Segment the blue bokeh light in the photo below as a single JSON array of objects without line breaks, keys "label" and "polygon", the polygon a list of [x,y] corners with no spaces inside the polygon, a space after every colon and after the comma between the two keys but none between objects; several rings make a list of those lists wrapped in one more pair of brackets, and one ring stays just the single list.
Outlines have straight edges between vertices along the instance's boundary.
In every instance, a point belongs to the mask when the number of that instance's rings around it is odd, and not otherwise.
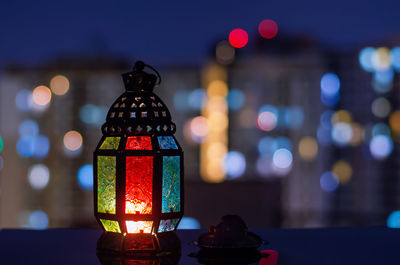
[{"label": "blue bokeh light", "polygon": [[391,138],[387,135],[378,135],[373,137],[370,141],[369,147],[371,154],[374,158],[378,160],[382,160],[389,156],[391,154],[393,147],[393,142]]},{"label": "blue bokeh light", "polygon": [[194,229],[200,229],[200,224],[198,220],[192,217],[183,217],[180,222],[177,228],[177,229],[181,230]]},{"label": "blue bokeh light", "polygon": [[33,156],[36,158],[43,158],[47,156],[50,148],[50,143],[49,139],[46,136],[40,135],[35,138],[34,139],[34,151]]},{"label": "blue bokeh light", "polygon": [[27,90],[28,89],[23,89],[18,92],[16,96],[15,101],[16,106],[19,110],[23,112],[27,112],[32,110],[33,102],[32,95],[31,91]]},{"label": "blue bokeh light", "polygon": [[38,135],[39,131],[39,126],[37,122],[29,119],[28,120],[24,120],[24,121],[20,123],[18,131],[19,131],[19,135],[22,137],[25,136],[31,137],[35,137]]},{"label": "blue bokeh light", "polygon": [[48,217],[46,213],[40,210],[35,210],[37,211],[33,211],[29,216],[29,227],[34,228],[32,229],[42,230],[47,228],[49,223]]},{"label": "blue bokeh light", "polygon": [[284,121],[285,125],[292,129],[298,129],[303,125],[304,119],[304,113],[302,108],[297,106],[291,106],[286,109],[284,113]]},{"label": "blue bokeh light", "polygon": [[391,62],[393,67],[394,67],[396,71],[400,71],[400,47],[394,47],[391,49],[390,56]]},{"label": "blue bokeh light", "polygon": [[340,87],[340,80],[338,76],[336,74],[332,73],[327,73],[323,75],[320,82],[321,92],[327,97],[333,97],[339,93]]},{"label": "blue bokeh light", "polygon": [[385,135],[390,136],[390,128],[384,123],[376,123],[372,128],[371,133],[372,137],[379,135]]},{"label": "blue bokeh light", "polygon": [[272,155],[277,148],[277,145],[275,139],[271,137],[267,136],[265,136],[259,140],[257,147],[260,154],[260,155],[265,156]]},{"label": "blue bokeh light", "polygon": [[94,125],[100,125],[104,122],[104,118],[107,114],[107,108],[103,107],[99,107],[91,104],[87,104],[80,108],[80,113],[79,113],[81,121],[87,124]]},{"label": "blue bokeh light", "polygon": [[339,183],[338,183],[337,179],[338,179],[333,172],[328,171],[323,174],[320,179],[320,185],[321,189],[327,192],[332,192],[337,189]]},{"label": "blue bokeh light", "polygon": [[396,210],[398,211],[394,211],[388,216],[387,223],[387,227],[392,228],[400,228],[400,211]]},{"label": "blue bokeh light", "polygon": [[229,91],[227,97],[228,105],[229,109],[234,110],[238,110],[243,106],[245,99],[243,92],[237,89],[233,89]]},{"label": "blue bokeh light", "polygon": [[187,97],[188,106],[192,109],[197,110],[201,110],[202,108],[206,102],[207,98],[207,94],[205,90],[201,88],[197,88],[190,92]]},{"label": "blue bokeh light", "polygon": [[359,61],[362,68],[363,69],[368,72],[373,72],[375,69],[372,62],[372,58],[375,53],[376,52],[374,48],[370,47],[366,47],[361,50],[359,54]]},{"label": "blue bokeh light", "polygon": [[178,110],[183,110],[181,111],[187,110],[189,106],[188,104],[188,100],[189,92],[185,90],[179,90],[174,94],[174,98],[173,100],[175,109]]},{"label": "blue bokeh light", "polygon": [[332,128],[332,117],[335,112],[332,110],[327,110],[323,112],[320,117],[320,123],[323,128],[329,130]]},{"label": "blue bokeh light", "polygon": [[319,143],[324,146],[328,146],[331,145],[332,141],[331,140],[331,130],[329,129],[327,129],[320,125],[317,130],[317,138]]},{"label": "blue bokeh light", "polygon": [[93,165],[91,164],[87,164],[83,166],[78,170],[78,182],[80,186],[84,189],[89,190],[93,188]]},{"label": "blue bokeh light", "polygon": [[34,154],[35,148],[35,138],[28,136],[22,136],[17,142],[17,151],[20,156],[25,157],[30,157]]},{"label": "blue bokeh light", "polygon": [[235,179],[241,176],[245,172],[246,166],[246,160],[243,154],[237,151],[230,151],[224,156],[223,161],[223,167],[228,177],[228,179]]},{"label": "blue bokeh light", "polygon": [[382,71],[378,71],[374,72],[373,77],[376,82],[380,84],[390,84],[393,80],[394,76],[394,72],[393,68],[389,68],[387,69]]},{"label": "blue bokeh light", "polygon": [[322,93],[321,94],[320,98],[322,103],[326,106],[331,107],[335,106],[339,101],[340,99],[340,94],[338,93],[332,96],[328,96]]}]

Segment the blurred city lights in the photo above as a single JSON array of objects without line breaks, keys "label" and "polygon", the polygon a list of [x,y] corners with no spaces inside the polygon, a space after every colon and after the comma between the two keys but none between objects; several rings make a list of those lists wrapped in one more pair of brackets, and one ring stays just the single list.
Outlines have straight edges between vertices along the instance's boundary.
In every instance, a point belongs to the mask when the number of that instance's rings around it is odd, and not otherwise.
[{"label": "blurred city lights", "polygon": [[331,122],[333,126],[334,125],[341,122],[342,123],[351,123],[352,119],[352,116],[350,112],[346,110],[341,110],[334,112],[334,113],[331,118]]},{"label": "blurred city lights", "polygon": [[287,108],[286,108],[284,112],[284,125],[292,129],[296,129],[300,128],[303,124],[304,120],[304,116],[303,109],[300,107],[296,106],[292,106]]},{"label": "blurred city lights", "polygon": [[209,85],[207,91],[207,93],[209,97],[221,97],[225,98],[227,96],[228,92],[228,87],[226,83],[220,80],[213,80]]},{"label": "blurred city lights", "polygon": [[327,110],[323,112],[320,117],[320,122],[321,126],[325,129],[330,130],[332,126],[332,117],[334,113],[334,111],[332,110]]},{"label": "blurred city lights", "polygon": [[361,50],[359,54],[359,61],[361,66],[365,71],[369,72],[373,72],[375,69],[372,62],[372,58],[375,53],[375,49],[371,47],[366,47]]},{"label": "blurred city lights", "polygon": [[394,75],[394,71],[392,68],[388,68],[388,69],[380,71],[377,71],[373,73],[373,75],[374,81],[380,84],[391,84],[392,80],[393,82]]},{"label": "blurred city lights", "polygon": [[81,148],[82,144],[82,136],[79,132],[75,131],[70,131],[66,133],[63,138],[63,141],[65,148],[71,151],[75,151]]},{"label": "blurred city lights", "polygon": [[173,101],[174,105],[174,106],[176,110],[187,110],[189,106],[188,105],[188,98],[189,92],[185,90],[180,90],[174,93]]},{"label": "blurred city lights", "polygon": [[392,131],[396,133],[400,133],[400,110],[396,110],[390,115],[389,120],[389,124]]},{"label": "blurred city lights", "polygon": [[384,47],[381,47],[376,49],[371,58],[372,65],[376,71],[383,71],[387,69],[391,66],[390,51],[388,48]]},{"label": "blurred city lights", "polygon": [[196,110],[201,110],[207,100],[207,93],[204,89],[200,88],[197,88],[190,92],[187,97],[187,101],[190,108]]},{"label": "blurred city lights", "polygon": [[331,107],[335,106],[339,101],[340,99],[340,94],[338,93],[332,96],[328,96],[325,94],[321,93],[321,94],[320,98],[322,103],[326,106]]},{"label": "blurred city lights", "polygon": [[364,138],[364,131],[361,125],[357,123],[351,123],[352,133],[352,137],[350,141],[350,145],[355,146],[357,146],[361,144]]},{"label": "blurred city lights", "polygon": [[232,89],[228,92],[227,99],[229,109],[234,110],[238,110],[243,106],[245,99],[243,92],[237,89]]},{"label": "blurred city lights", "polygon": [[258,29],[259,33],[263,38],[270,39],[274,38],[277,34],[278,30],[278,26],[276,22],[272,20],[268,19],[264,20],[259,24]]},{"label": "blurred city lights", "polygon": [[280,136],[275,139],[275,143],[274,145],[278,148],[276,149],[280,149],[282,148],[286,149],[290,151],[292,151],[292,145],[291,140],[284,136]]},{"label": "blurred city lights", "polygon": [[192,217],[183,217],[180,222],[177,228],[177,229],[181,230],[194,229],[200,229],[200,224],[197,219],[196,219]]},{"label": "blurred city lights", "polygon": [[400,47],[393,47],[390,52],[390,57],[392,65],[395,69],[396,71],[400,71]]},{"label": "blurred city lights", "polygon": [[83,166],[78,170],[78,182],[80,186],[81,187],[86,190],[91,190],[93,187],[93,165],[91,164],[87,164]]},{"label": "blurred city lights", "polygon": [[50,178],[50,175],[48,167],[42,164],[36,164],[30,168],[28,175],[28,179],[31,186],[35,189],[42,189],[47,186],[48,183]]},{"label": "blurred city lights", "polygon": [[4,142],[2,137],[0,135],[0,152],[2,152],[4,148]]},{"label": "blurred city lights", "polygon": [[391,105],[389,101],[386,98],[382,97],[378,97],[380,98],[376,98],[372,103],[371,108],[372,112],[375,116],[379,118],[383,118],[387,117],[391,110]]},{"label": "blurred city lights", "polygon": [[192,137],[191,137],[194,142],[199,143],[203,142],[205,140],[209,133],[209,128],[208,121],[205,117],[201,116],[200,116],[193,118],[190,122],[190,132]]},{"label": "blurred city lights", "polygon": [[79,113],[81,121],[87,124],[96,125],[101,125],[103,122],[104,117],[106,116],[108,111],[106,107],[99,107],[91,104],[87,104],[80,108],[80,112]]},{"label": "blurred city lights", "polygon": [[277,150],[276,150],[273,155],[272,161],[274,166],[279,169],[286,169],[291,167],[293,160],[292,154],[288,149],[282,148]]},{"label": "blurred city lights", "polygon": [[29,157],[33,155],[35,150],[35,141],[33,137],[27,136],[22,136],[17,142],[17,151],[20,156],[25,157]]},{"label": "blurred city lights", "polygon": [[29,227],[35,229],[39,230],[46,229],[48,226],[49,222],[48,217],[46,213],[40,210],[35,210],[37,211],[33,211],[29,216]]},{"label": "blurred city lights", "polygon": [[270,155],[271,157],[276,150],[277,148],[277,145],[275,139],[269,136],[264,136],[266,137],[261,138],[258,143],[258,150],[260,154],[260,155],[265,156]]},{"label": "blurred city lights", "polygon": [[332,168],[332,172],[334,173],[334,177],[336,177],[336,179],[340,184],[344,184],[349,182],[352,176],[353,172],[353,170],[350,164],[347,162],[343,160],[339,160],[334,164]]},{"label": "blurred city lights", "polygon": [[394,211],[391,213],[390,214],[387,219],[387,227],[392,228],[400,228],[400,211],[396,210],[398,211]]},{"label": "blurred city lights", "polygon": [[331,143],[331,130],[329,129],[327,129],[320,125],[317,130],[317,138],[319,143],[324,146],[329,146]]},{"label": "blurred city lights", "polygon": [[33,156],[36,158],[43,158],[47,156],[50,148],[50,143],[49,139],[46,136],[40,135],[34,138],[34,151]]},{"label": "blurred city lights", "polygon": [[245,172],[246,166],[246,160],[243,154],[237,151],[229,151],[223,158],[223,167],[225,171],[228,176],[228,179],[235,179],[241,176]]},{"label": "blurred city lights", "polygon": [[339,78],[336,74],[332,73],[327,73],[323,75],[321,79],[320,84],[322,94],[323,94],[329,97],[333,97],[337,94],[339,93],[340,87],[340,82]]},{"label": "blurred city lights", "polygon": [[383,94],[388,92],[392,90],[393,86],[393,84],[392,82],[386,83],[381,83],[377,81],[374,79],[372,82],[372,86],[374,90],[378,93],[379,93]]},{"label": "blurred city lights", "polygon": [[373,137],[370,141],[369,147],[371,154],[375,159],[380,160],[384,159],[389,156],[392,151],[393,147],[393,143],[391,139],[388,135],[378,135]]},{"label": "blurred city lights", "polygon": [[303,137],[300,141],[298,147],[298,151],[301,158],[306,161],[310,161],[314,160],[318,153],[318,144],[316,140],[312,137]]},{"label": "blurred city lights", "polygon": [[229,35],[229,42],[233,47],[238,48],[242,48],[247,45],[248,39],[248,35],[246,31],[242,29],[238,28],[233,30],[232,30]]},{"label": "blurred city lights", "polygon": [[338,177],[332,172],[328,171],[323,174],[320,179],[320,185],[321,189],[327,192],[332,192],[337,189],[339,183],[338,182]]},{"label": "blurred city lights", "polygon": [[18,130],[19,134],[21,137],[26,136],[35,137],[38,135],[39,131],[39,126],[37,122],[29,119],[28,120],[24,120],[24,121],[20,123]]},{"label": "blurred city lights", "polygon": [[32,110],[33,103],[32,92],[26,89],[23,89],[18,92],[15,99],[16,106],[19,110],[23,112],[27,112]]},{"label": "blurred city lights", "polygon": [[235,55],[235,49],[226,41],[222,41],[218,43],[216,47],[216,58],[219,63],[224,64],[229,64],[234,61]]},{"label": "blurred city lights", "polygon": [[379,135],[386,135],[390,137],[390,128],[384,123],[376,123],[372,128],[371,133],[372,137]]},{"label": "blurred city lights", "polygon": [[274,129],[276,127],[277,123],[277,115],[274,113],[269,111],[265,111],[260,113],[259,112],[257,119],[257,127],[262,130],[266,131],[270,131]]},{"label": "blurred city lights", "polygon": [[68,78],[62,75],[57,75],[53,77],[50,82],[50,87],[52,92],[57,95],[63,95],[67,93],[69,89],[70,85]]},{"label": "blurred city lights", "polygon": [[352,138],[353,133],[350,124],[342,122],[341,122],[334,124],[332,131],[332,139],[336,144],[340,146],[344,146],[349,144]]},{"label": "blurred city lights", "polygon": [[51,92],[49,88],[45,86],[39,86],[35,88],[32,93],[33,101],[36,105],[41,106],[45,106],[50,103],[51,97]]}]

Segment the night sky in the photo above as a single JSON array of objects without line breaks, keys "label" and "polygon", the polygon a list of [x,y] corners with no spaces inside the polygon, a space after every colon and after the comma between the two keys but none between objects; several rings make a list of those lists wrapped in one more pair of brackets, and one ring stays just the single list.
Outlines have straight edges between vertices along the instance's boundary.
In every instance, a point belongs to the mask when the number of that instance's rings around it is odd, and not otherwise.
[{"label": "night sky", "polygon": [[138,58],[158,64],[179,63],[198,63],[205,59],[211,45],[218,40],[226,38],[230,30],[239,27],[248,31],[250,36],[256,34],[258,23],[264,19],[274,19],[278,24],[280,33],[301,35],[306,34],[323,43],[327,43],[341,49],[351,49],[367,44],[373,44],[375,40],[393,38],[400,33],[400,1],[381,0],[377,1],[353,0],[319,1],[315,0],[297,1],[224,1],[212,0],[190,1],[81,1],[47,1],[1,1],[0,6],[0,67],[13,63],[33,64],[40,63],[55,57],[73,54],[90,54],[100,52],[132,58]]}]

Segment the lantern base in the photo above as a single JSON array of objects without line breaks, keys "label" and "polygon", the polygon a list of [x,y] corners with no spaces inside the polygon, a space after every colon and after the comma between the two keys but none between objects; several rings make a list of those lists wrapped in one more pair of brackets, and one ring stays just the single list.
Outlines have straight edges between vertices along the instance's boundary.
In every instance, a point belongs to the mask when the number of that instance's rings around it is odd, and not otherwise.
[{"label": "lantern base", "polygon": [[108,232],[104,232],[97,242],[97,251],[100,253],[104,253],[119,254],[137,256],[153,256],[168,255],[172,253],[180,253],[181,245],[180,239],[178,237],[175,232],[165,232],[158,234],[147,234],[143,233],[137,234],[129,234],[125,235],[118,233]]}]

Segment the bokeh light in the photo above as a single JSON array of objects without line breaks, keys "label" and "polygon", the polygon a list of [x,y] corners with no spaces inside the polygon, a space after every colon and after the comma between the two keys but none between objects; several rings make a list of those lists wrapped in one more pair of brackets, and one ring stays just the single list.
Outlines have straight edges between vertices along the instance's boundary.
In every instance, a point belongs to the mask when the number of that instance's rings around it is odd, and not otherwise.
[{"label": "bokeh light", "polygon": [[352,133],[352,137],[350,141],[350,145],[353,146],[357,146],[361,144],[363,142],[364,138],[364,130],[362,126],[360,124],[356,123],[351,123]]},{"label": "bokeh light", "polygon": [[45,86],[39,86],[35,88],[32,93],[33,101],[36,105],[41,106],[43,106],[48,105],[51,99],[51,92],[49,88]]},{"label": "bokeh light", "polygon": [[16,106],[18,109],[19,110],[23,112],[27,112],[32,110],[33,103],[32,92],[26,89],[23,89],[18,92],[16,96],[15,101]]},{"label": "bokeh light", "polygon": [[381,84],[391,84],[392,80],[393,82],[394,75],[394,71],[392,68],[388,68],[388,69],[380,71],[377,71],[373,73],[373,78],[376,83]]},{"label": "bokeh light", "polygon": [[2,137],[0,135],[0,152],[2,152],[4,148],[4,141]]},{"label": "bokeh light", "polygon": [[339,183],[337,179],[339,178],[332,172],[328,171],[323,174],[320,179],[320,185],[321,189],[327,192],[332,192],[336,190],[337,188]]},{"label": "bokeh light", "polygon": [[278,31],[278,26],[276,22],[272,20],[268,19],[264,20],[259,24],[258,29],[259,33],[263,38],[270,39],[274,38],[277,35]]},{"label": "bokeh light", "polygon": [[384,123],[376,123],[372,128],[371,133],[372,137],[379,135],[386,135],[390,137],[390,128]]},{"label": "bokeh light", "polygon": [[277,117],[274,113],[266,111],[264,112],[259,113],[257,120],[257,127],[262,130],[265,131],[270,131],[274,129],[276,127],[277,123]]},{"label": "bokeh light", "polygon": [[395,69],[396,71],[400,71],[400,47],[393,47],[390,52],[390,57],[392,65]]},{"label": "bokeh light", "polygon": [[224,64],[229,64],[234,61],[235,55],[235,49],[226,41],[222,41],[218,43],[216,47],[216,58],[219,63]]},{"label": "bokeh light", "polygon": [[372,58],[375,53],[375,48],[371,47],[366,47],[362,49],[359,54],[359,61],[361,66],[365,71],[369,72],[373,72],[375,69],[372,62]]},{"label": "bokeh light", "polygon": [[18,130],[19,134],[21,137],[26,136],[35,137],[38,135],[39,131],[39,126],[37,122],[29,119],[28,120],[24,120],[24,121],[20,123]]},{"label": "bokeh light", "polygon": [[40,210],[35,210],[37,211],[33,211],[29,216],[29,227],[34,229],[41,230],[45,229],[48,227],[49,221],[48,217],[46,213]]},{"label": "bokeh light", "polygon": [[372,65],[376,71],[383,71],[387,69],[391,66],[390,51],[387,47],[381,47],[376,49],[371,58]]},{"label": "bokeh light", "polygon": [[243,92],[237,89],[232,89],[228,92],[227,99],[229,109],[234,110],[238,110],[243,106],[245,99]]},{"label": "bokeh light", "polygon": [[189,92],[185,90],[179,90],[174,93],[173,100],[174,106],[176,110],[180,110],[185,111],[189,108],[188,102],[188,98]]},{"label": "bokeh light", "polygon": [[317,130],[317,138],[319,143],[324,146],[329,146],[331,143],[331,130],[329,129],[327,129],[320,125]]},{"label": "bokeh light", "polygon": [[321,93],[321,94],[320,98],[322,103],[326,106],[331,107],[335,106],[339,101],[340,99],[340,94],[338,93],[332,96],[328,96],[325,94]]},{"label": "bokeh light", "polygon": [[391,138],[389,136],[385,135],[378,135],[373,137],[370,141],[369,147],[371,154],[374,158],[378,160],[382,160],[389,156],[392,151],[393,147],[393,143]]},{"label": "bokeh light", "polygon": [[392,131],[396,133],[400,133],[400,110],[396,110],[390,115],[389,120],[389,124]]},{"label": "bokeh light", "polygon": [[349,182],[352,176],[353,172],[353,170],[351,166],[348,162],[343,160],[339,160],[334,164],[332,168],[332,172],[334,173],[334,177],[336,177],[336,179],[340,184],[344,184]]},{"label": "bokeh light", "polygon": [[63,138],[63,141],[65,148],[71,151],[75,151],[81,148],[82,144],[82,135],[78,132],[73,130],[66,133]]},{"label": "bokeh light", "polygon": [[229,35],[229,42],[233,47],[238,48],[242,48],[247,45],[248,39],[248,35],[246,31],[242,29],[238,28],[233,30],[232,30]]},{"label": "bokeh light", "polygon": [[50,143],[49,139],[46,136],[40,135],[34,138],[34,151],[33,156],[40,159],[45,157],[47,156],[50,149]]},{"label": "bokeh light", "polygon": [[256,166],[257,172],[262,176],[266,177],[271,175],[275,172],[274,171],[272,167],[272,157],[270,156],[261,156],[257,159]]},{"label": "bokeh light", "polygon": [[63,95],[67,93],[70,87],[70,83],[67,77],[66,77],[62,75],[57,75],[53,77],[50,82],[50,87],[52,92],[57,95]]},{"label": "bokeh light", "polygon": [[351,125],[347,123],[341,122],[334,124],[332,131],[332,140],[339,146],[344,146],[349,144],[352,138],[353,134]]},{"label": "bokeh light", "polygon": [[298,147],[298,151],[301,158],[306,161],[310,161],[314,160],[318,153],[318,144],[314,137],[303,137],[300,141]]},{"label": "bokeh light", "polygon": [[177,229],[181,230],[192,229],[200,229],[200,224],[198,220],[192,217],[183,217],[180,222],[177,228]]},{"label": "bokeh light", "polygon": [[209,133],[209,126],[208,121],[205,117],[201,116],[200,116],[193,118],[190,122],[190,131],[191,137],[194,142],[199,143],[203,142],[207,137]]},{"label": "bokeh light", "polygon": [[327,73],[323,75],[320,82],[321,93],[329,97],[333,97],[339,93],[340,87],[340,80],[338,76],[336,74],[332,73]]},{"label": "bokeh light", "polygon": [[188,104],[191,109],[197,110],[201,110],[204,106],[207,100],[207,94],[206,90],[201,88],[196,88],[198,89],[195,89],[188,94]]},{"label": "bokeh light", "polygon": [[227,96],[228,92],[228,87],[226,83],[226,82],[219,80],[213,80],[209,85],[207,91],[209,97],[220,97],[224,98]]},{"label": "bokeh light", "polygon": [[372,103],[371,108],[372,112],[375,116],[379,118],[383,118],[387,117],[391,110],[391,105],[389,101],[386,98],[382,97],[378,97],[380,98],[376,98]]},{"label": "bokeh light", "polygon": [[223,168],[225,171],[228,177],[228,179],[235,179],[243,175],[245,171],[246,167],[246,160],[243,154],[237,151],[230,151],[226,153],[226,154],[223,158],[222,162],[223,164]]},{"label": "bokeh light", "polygon": [[334,125],[341,122],[344,123],[351,123],[352,119],[352,116],[350,112],[346,110],[339,110],[333,113],[331,120],[332,125]]},{"label": "bokeh light", "polygon": [[400,228],[400,211],[399,210],[391,212],[387,219],[387,227],[392,228]]},{"label": "bokeh light", "polygon": [[93,187],[93,165],[91,164],[87,164],[79,168],[78,173],[78,177],[77,175],[79,186],[86,190],[91,190]]},{"label": "bokeh light", "polygon": [[332,117],[335,112],[332,110],[327,110],[323,112],[320,117],[320,122],[321,126],[325,129],[330,130],[332,126]]},{"label": "bokeh light", "polygon": [[257,147],[260,154],[260,155],[265,156],[269,155],[272,156],[274,152],[277,148],[277,145],[275,139],[269,136],[265,136],[259,140]]},{"label": "bokeh light", "polygon": [[34,154],[35,148],[35,140],[33,137],[27,136],[22,136],[17,142],[17,146],[16,146],[18,154],[23,157],[30,157]]},{"label": "bokeh light", "polygon": [[107,114],[108,111],[107,108],[102,106],[100,107],[90,104],[86,104],[80,108],[79,114],[81,121],[87,124],[100,126],[104,121],[104,118]]},{"label": "bokeh light", "polygon": [[290,150],[283,148],[276,150],[273,155],[272,161],[274,166],[277,168],[282,169],[286,169],[291,167],[293,160],[292,154],[290,151]]},{"label": "bokeh light", "polygon": [[50,175],[48,167],[43,164],[37,164],[33,166],[29,169],[28,175],[28,179],[31,186],[35,189],[42,189],[47,186],[48,183],[50,178]]}]

